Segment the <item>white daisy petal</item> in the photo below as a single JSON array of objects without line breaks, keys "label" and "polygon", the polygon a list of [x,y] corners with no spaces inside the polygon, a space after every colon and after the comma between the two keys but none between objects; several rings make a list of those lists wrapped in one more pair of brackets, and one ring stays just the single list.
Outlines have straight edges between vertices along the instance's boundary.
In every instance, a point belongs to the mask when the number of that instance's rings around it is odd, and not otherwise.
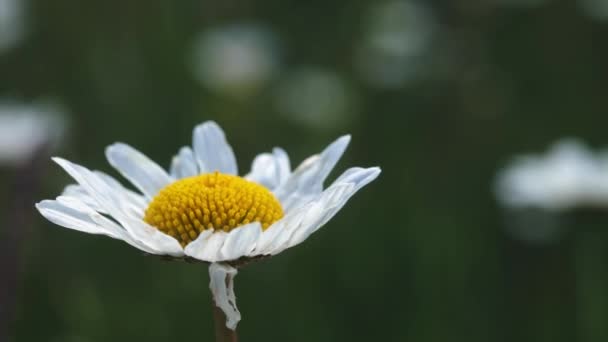
[{"label": "white daisy petal", "polygon": [[351,140],[351,135],[344,135],[329,145],[321,154],[321,162],[320,169],[318,173],[319,180],[317,185],[321,186],[327,177],[333,169],[343,154]]},{"label": "white daisy petal", "polygon": [[[123,202],[123,206],[128,208],[138,217],[143,217],[143,213],[147,205],[146,200],[140,195],[123,187],[123,186],[110,176],[98,171],[93,171],[97,176],[116,192],[120,197],[126,197]],[[67,196],[78,199],[87,206],[96,211],[104,214],[108,214],[106,210],[102,207],[99,204],[83,187],[77,184],[71,184],[66,187],[62,193],[62,196]]]},{"label": "white daisy petal", "polygon": [[237,175],[238,173],[236,159],[232,149],[227,141],[224,133],[220,127],[214,121],[208,121],[199,125],[194,129],[193,138],[193,143],[194,153],[200,169],[201,173],[206,173],[218,171],[222,173]]},{"label": "white daisy petal", "polygon": [[99,179],[106,183],[115,193],[120,195],[126,199],[122,202],[127,206],[139,217],[143,217],[143,214],[149,202],[140,194],[130,190],[126,188],[118,181],[115,178],[100,171],[93,171],[93,173],[99,177]]},{"label": "white daisy petal", "polygon": [[210,262],[215,262],[225,260],[221,252],[221,251],[228,234],[223,231],[217,231],[205,230],[193,241],[186,246],[184,250],[185,254],[199,260]]},{"label": "white daisy petal", "polygon": [[381,168],[377,167],[364,168],[358,167],[353,167],[348,169],[344,172],[336,179],[332,185],[336,185],[344,183],[351,183],[355,184],[357,190],[362,187],[368,184],[377,178],[381,172]]},{"label": "white daisy petal", "polygon": [[337,206],[331,209],[327,209],[323,220],[312,229],[312,233],[319,229],[336,214],[357,191],[374,180],[380,175],[381,171],[380,167],[372,167],[370,168],[352,168],[343,173],[344,174],[333,183],[328,190],[334,187],[343,186],[345,180],[349,179],[353,187],[352,191],[340,194],[341,199]]},{"label": "white daisy petal", "polygon": [[141,237],[139,240],[157,250],[158,254],[169,255],[177,257],[184,256],[184,250],[177,240],[170,236],[165,234],[159,230],[140,219],[141,220],[131,220],[128,225],[122,225],[133,235],[131,232],[136,232]]},{"label": "white daisy petal", "polygon": [[171,178],[164,169],[143,154],[128,145],[121,143],[116,143],[107,147],[106,152],[106,156],[110,164],[143,193],[149,199],[153,198],[162,188],[172,182]]},{"label": "white daisy petal", "polygon": [[122,225],[132,238],[144,244],[156,252],[154,254],[166,254],[175,256],[179,256],[183,255],[183,250],[177,241],[171,237],[150,226],[141,220],[135,218],[126,211],[124,195],[112,188],[96,174],[81,166],[60,158],[52,158],[67,172],[71,175],[102,208]]},{"label": "white daisy petal", "polygon": [[273,149],[273,154],[275,158],[277,166],[278,185],[282,185],[289,177],[291,172],[291,168],[290,161],[288,155],[282,148],[277,147]]},{"label": "white daisy petal", "polygon": [[89,195],[83,187],[77,184],[71,184],[66,187],[62,193],[62,196],[66,196],[74,198],[80,200],[84,204],[94,210],[101,213],[107,214],[104,208],[100,207],[98,203]]},{"label": "white daisy petal", "polygon": [[336,206],[341,194],[348,192],[351,192],[355,185],[352,184],[344,184],[325,190],[316,200],[297,210],[299,213],[299,222],[295,225],[289,225],[268,248],[267,252],[272,255],[277,254],[290,247],[296,245],[291,242],[294,235],[301,230],[305,230],[312,225],[320,221],[327,210],[330,210]]},{"label": "white daisy petal", "polygon": [[155,250],[138,240],[132,237],[124,228],[114,221],[102,215],[91,208],[78,199],[65,196],[60,196],[56,199],[60,203],[75,208],[75,209],[87,214],[94,222],[107,229],[111,229],[119,235],[120,239],[134,247],[148,253],[155,254]]},{"label": "white daisy petal", "polygon": [[182,147],[177,155],[173,157],[170,173],[172,177],[176,179],[180,179],[189,177],[194,176],[198,174],[198,168],[194,154],[191,148],[187,147]]},{"label": "white daisy petal", "polygon": [[327,147],[319,156],[313,156],[306,160],[300,165],[283,185],[275,191],[275,194],[283,206],[286,211],[304,204],[311,200],[323,190],[323,183],[344,152],[350,141],[350,136],[346,135],[338,139]]},{"label": "white daisy petal", "polygon": [[286,249],[294,246],[306,240],[313,232],[317,230],[328,221],[328,219],[337,213],[351,196],[355,193],[355,188],[353,184],[343,184],[333,187],[324,191],[322,198],[315,202],[307,211],[300,226],[294,232],[286,243],[275,248],[271,254],[277,254]]},{"label": "white daisy petal", "polygon": [[275,148],[272,153],[262,153],[255,158],[252,164],[251,172],[245,176],[246,179],[255,182],[264,186],[272,191],[286,181],[290,173],[290,166],[289,159],[285,151],[279,148]]},{"label": "white daisy petal", "polygon": [[149,253],[153,252],[150,248],[131,238],[123,228],[111,220],[105,217],[89,207],[78,199],[67,196],[59,196],[56,201],[50,200],[46,200],[36,204],[37,209],[41,212],[42,215],[54,223],[64,227],[92,234],[100,234],[124,241],[132,246]]},{"label": "white daisy petal", "polygon": [[210,283],[210,287],[215,305],[223,311],[226,316],[226,327],[232,330],[235,330],[238,323],[241,319],[241,315],[236,305],[236,297],[234,291],[234,278],[238,273],[237,269],[225,264],[216,263],[212,263],[209,267]]},{"label": "white daisy petal", "polygon": [[257,241],[255,251],[249,255],[251,256],[256,255],[269,255],[274,250],[276,246],[285,244],[289,239],[291,233],[299,227],[307,209],[312,204],[310,204],[286,214],[283,218],[276,222],[263,232]]},{"label": "white daisy petal", "polygon": [[208,252],[204,250],[208,248],[208,241],[212,234],[213,234],[213,230],[209,229],[206,229],[198,235],[198,237],[187,245],[184,249],[184,254],[190,257],[204,261],[209,261],[204,258]]},{"label": "white daisy petal", "polygon": [[251,172],[244,177],[247,180],[255,182],[264,186],[269,189],[273,189],[276,185],[277,180],[276,173],[276,165],[275,160],[273,155],[269,153],[262,153],[255,157],[252,163]]},{"label": "white daisy petal", "polygon": [[255,222],[236,228],[229,232],[221,251],[224,260],[227,261],[235,260],[250,253],[255,248],[255,244],[262,232],[262,227],[259,222]]},{"label": "white daisy petal", "polygon": [[122,236],[114,229],[110,226],[106,227],[100,225],[91,218],[89,214],[56,200],[45,200],[36,204],[36,207],[42,215],[50,221],[58,225],[68,228],[92,234],[102,234],[113,238],[122,240]]},{"label": "white daisy petal", "polygon": [[327,190],[325,190],[319,200],[315,201],[315,205],[308,211],[300,227],[294,233],[284,247],[274,251],[274,254],[278,253],[283,250],[294,246],[304,241],[313,233],[319,229],[329,221],[347,202],[357,191],[378,177],[381,171],[379,167],[366,168],[352,168],[343,173]]}]

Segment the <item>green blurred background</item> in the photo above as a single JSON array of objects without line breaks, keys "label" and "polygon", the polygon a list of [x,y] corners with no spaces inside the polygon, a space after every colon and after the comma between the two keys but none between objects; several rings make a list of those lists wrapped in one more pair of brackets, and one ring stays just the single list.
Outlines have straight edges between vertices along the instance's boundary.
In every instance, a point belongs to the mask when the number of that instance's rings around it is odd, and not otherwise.
[{"label": "green blurred background", "polygon": [[[164,261],[145,256],[122,242],[52,226],[34,210],[33,201],[55,197],[71,179],[47,158],[51,153],[116,176],[104,159],[103,148],[114,141],[126,141],[166,167],[179,147],[190,143],[192,127],[205,120],[216,120],[225,130],[244,174],[256,154],[280,145],[288,151],[294,166],[342,134],[351,133],[354,139],[333,176],[350,166],[382,166],[381,177],[356,195],[332,221],[303,244],[276,257],[240,270],[235,287],[243,319],[238,327],[242,341],[608,341],[608,211],[567,212],[550,218],[566,228],[562,237],[546,242],[526,242],[506,232],[515,215],[499,207],[493,192],[494,176],[515,154],[542,150],[561,137],[575,135],[596,148],[608,145],[606,110],[608,103],[608,2],[602,0],[304,1],[160,1],[0,0],[0,36],[17,32],[0,51],[0,98],[23,103],[49,101],[62,107],[66,128],[60,144],[35,154],[27,164],[0,166],[0,237],[1,341],[213,341],[213,330],[206,266]],[[11,7],[1,2],[22,6],[17,26],[1,25],[2,12]]]}]

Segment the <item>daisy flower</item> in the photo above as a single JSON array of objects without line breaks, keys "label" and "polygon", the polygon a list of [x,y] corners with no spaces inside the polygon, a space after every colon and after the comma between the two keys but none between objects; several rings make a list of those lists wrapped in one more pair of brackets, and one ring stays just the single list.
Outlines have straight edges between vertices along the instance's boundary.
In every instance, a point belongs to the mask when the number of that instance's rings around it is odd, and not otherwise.
[{"label": "daisy flower", "polygon": [[347,170],[324,190],[323,183],[344,152],[350,140],[350,136],[340,137],[320,153],[307,158],[292,172],[289,158],[284,150],[276,148],[270,153],[263,153],[254,158],[249,174],[239,177],[235,156],[221,128],[214,122],[208,121],[194,128],[192,147],[182,147],[172,161],[168,172],[141,153],[124,143],[115,143],[106,148],[106,156],[110,164],[139,191],[132,191],[107,174],[91,170],[61,158],[53,158],[78,184],[68,185],[56,200],[44,200],[36,205],[41,214],[50,221],[61,226],[88,233],[105,235],[123,241],[145,253],[198,260],[209,263],[210,287],[216,304],[226,316],[226,327],[234,330],[241,317],[235,303],[233,283],[238,267],[255,259],[278,254],[301,243],[331,219],[358,190],[376,178],[381,173],[378,167],[365,168],[354,167]]}]

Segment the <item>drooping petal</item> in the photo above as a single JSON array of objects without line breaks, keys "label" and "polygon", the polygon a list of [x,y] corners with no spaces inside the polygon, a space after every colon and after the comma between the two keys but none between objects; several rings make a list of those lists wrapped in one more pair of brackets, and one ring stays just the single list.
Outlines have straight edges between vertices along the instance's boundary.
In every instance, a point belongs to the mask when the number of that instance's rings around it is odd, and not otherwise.
[{"label": "drooping petal", "polygon": [[45,218],[54,223],[61,226],[87,233],[105,235],[125,242],[145,252],[152,253],[153,251],[143,244],[135,240],[120,226],[89,207],[76,198],[61,196],[54,200],[46,200],[36,204],[36,207]]},{"label": "drooping petal", "polygon": [[288,239],[281,245],[277,244],[272,252],[273,255],[277,254],[286,249],[294,246],[302,242],[310,236],[315,231],[327,222],[328,218],[338,212],[344,204],[348,198],[354,194],[354,185],[350,184],[343,184],[335,187],[331,187],[324,192],[320,199],[312,203],[306,212],[300,226],[296,228]]},{"label": "drooping petal", "polygon": [[106,148],[106,156],[110,164],[136,187],[149,199],[153,198],[159,191],[173,181],[164,169],[143,154],[128,145],[121,143],[116,143]]},{"label": "drooping petal", "polygon": [[104,208],[101,207],[86,191],[83,187],[77,184],[71,184],[66,187],[62,193],[62,196],[74,198],[80,200],[84,204],[94,210],[100,213],[107,214]]},{"label": "drooping petal", "polygon": [[232,330],[235,330],[238,323],[241,319],[241,315],[236,305],[236,297],[234,291],[234,279],[238,272],[237,269],[225,264],[217,263],[212,263],[209,267],[210,283],[210,287],[215,305],[221,309],[226,316],[226,327]]},{"label": "drooping petal", "polygon": [[343,172],[334,182],[332,185],[336,185],[344,183],[351,183],[355,184],[357,190],[362,187],[368,184],[377,178],[381,172],[381,168],[377,167],[364,168],[360,167],[352,167]]},{"label": "drooping petal", "polygon": [[198,175],[199,173],[197,163],[193,152],[191,148],[187,147],[182,147],[177,155],[173,157],[171,167],[170,173],[172,177],[176,179],[180,179]]},{"label": "drooping petal", "polygon": [[376,178],[380,173],[380,168],[352,168],[346,171],[327,189],[320,194],[312,201],[290,212],[282,219],[263,232],[252,255],[258,255],[277,254],[304,241],[309,236],[321,227],[342,208],[349,198],[361,188]]},{"label": "drooping petal", "polygon": [[229,232],[221,251],[223,257],[223,261],[229,261],[239,259],[240,257],[248,255],[255,247],[258,238],[262,232],[262,227],[259,222],[255,222],[236,228]]},{"label": "drooping petal", "polygon": [[94,173],[84,167],[60,158],[53,158],[64,170],[73,177],[98,204],[102,208],[117,221],[121,224],[132,238],[144,244],[152,250],[154,250],[154,254],[166,254],[176,256],[183,256],[183,250],[177,241],[171,237],[148,225],[140,218],[135,217],[128,209],[129,205],[125,203],[127,196],[110,187],[104,180]]},{"label": "drooping petal", "polygon": [[350,136],[346,135],[341,137],[327,147],[320,155],[311,157],[304,161],[290,176],[285,183],[275,191],[275,194],[282,204],[285,211],[289,211],[310,201],[323,190],[323,183],[331,171],[335,166],[344,152],[350,141]]},{"label": "drooping petal", "polygon": [[285,244],[295,229],[299,227],[306,212],[307,208],[313,204],[308,204],[303,207],[299,208],[288,213],[281,219],[272,225],[261,234],[257,242],[254,251],[248,256],[263,255],[270,255],[274,249],[278,246]]},{"label": "drooping petal", "polygon": [[350,191],[355,187],[351,184],[342,184],[341,186],[337,186],[326,190],[315,200],[295,210],[299,219],[295,224],[291,223],[287,223],[269,247],[267,247],[266,253],[273,255],[277,254],[291,246],[291,242],[293,235],[309,226],[321,218],[326,210],[333,208],[339,194]]},{"label": "drooping petal", "polygon": [[[122,186],[116,179],[100,171],[92,171],[96,175],[110,187],[115,193],[124,198],[122,205],[131,211],[138,217],[143,217],[143,214],[147,205],[147,202],[143,196]],[[92,209],[100,213],[107,214],[106,210],[102,207],[97,202],[83,187],[77,184],[69,184],[63,191],[62,196],[72,197],[78,199],[83,203]]]},{"label": "drooping petal", "polygon": [[104,226],[99,225],[89,214],[77,209],[72,206],[60,202],[56,200],[44,200],[36,204],[36,207],[42,215],[50,221],[58,225],[68,228],[87,233],[105,235],[117,239],[122,240],[121,234],[112,225]]},{"label": "drooping petal", "polygon": [[113,177],[107,174],[96,170],[92,172],[108,186],[117,194],[124,198],[123,204],[127,206],[139,217],[143,217],[143,214],[148,204],[148,200],[142,195],[126,188],[117,180]]},{"label": "drooping petal", "polygon": [[206,173],[218,171],[222,173],[237,175],[238,173],[237,165],[235,156],[231,147],[227,141],[224,133],[217,123],[212,121],[208,121],[195,127],[193,135],[193,146],[195,157],[198,163],[199,167],[201,173]]},{"label": "drooping petal", "polygon": [[215,262],[224,260],[223,256],[221,252],[225,241],[228,234],[223,231],[219,231],[205,230],[193,241],[186,246],[184,250],[185,254],[196,259],[208,262]]},{"label": "drooping petal", "polygon": [[273,254],[279,253],[283,250],[294,246],[302,242],[328,222],[347,202],[357,191],[378,177],[381,171],[379,167],[365,168],[352,168],[348,170],[326,190],[322,194],[312,207],[308,211],[300,227],[298,227],[285,245],[281,246],[274,250]]}]

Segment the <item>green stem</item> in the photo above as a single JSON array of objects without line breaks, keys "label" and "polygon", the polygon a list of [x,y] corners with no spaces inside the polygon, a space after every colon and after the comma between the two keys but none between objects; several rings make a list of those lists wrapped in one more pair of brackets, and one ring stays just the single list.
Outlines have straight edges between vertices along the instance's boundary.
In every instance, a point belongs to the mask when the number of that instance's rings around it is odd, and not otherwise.
[{"label": "green stem", "polygon": [[220,308],[216,306],[215,301],[211,300],[213,312],[215,331],[216,342],[238,342],[238,336],[236,330],[232,330],[226,327],[226,317],[224,313]]},{"label": "green stem", "polygon": [[598,234],[594,232],[583,232],[577,242],[576,251],[577,284],[578,310],[577,314],[579,327],[580,341],[603,341],[608,335],[608,327],[605,323],[605,319],[608,314],[608,296],[605,291],[608,287],[608,274],[605,262],[608,256],[608,250],[605,245],[605,235]]}]

